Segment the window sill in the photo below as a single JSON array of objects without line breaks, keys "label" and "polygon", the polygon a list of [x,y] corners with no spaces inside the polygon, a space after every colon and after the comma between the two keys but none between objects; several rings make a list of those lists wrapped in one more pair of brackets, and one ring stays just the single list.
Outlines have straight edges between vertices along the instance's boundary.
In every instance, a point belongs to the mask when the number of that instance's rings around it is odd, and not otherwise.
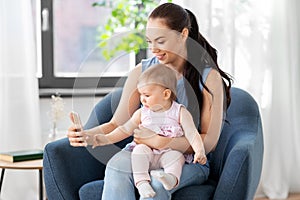
[{"label": "window sill", "polygon": [[99,97],[104,96],[109,93],[115,89],[118,89],[115,87],[103,87],[101,88],[82,88],[78,89],[68,88],[47,88],[49,89],[43,88],[39,89],[39,97],[42,98],[47,98],[52,97],[50,96],[54,94],[58,94],[61,95],[63,97],[92,97],[96,96]]}]

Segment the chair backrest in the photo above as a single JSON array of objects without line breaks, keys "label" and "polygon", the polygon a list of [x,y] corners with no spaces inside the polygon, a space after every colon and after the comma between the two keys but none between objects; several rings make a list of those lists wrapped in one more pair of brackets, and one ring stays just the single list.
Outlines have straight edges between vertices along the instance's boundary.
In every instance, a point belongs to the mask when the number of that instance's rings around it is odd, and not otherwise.
[{"label": "chair backrest", "polygon": [[225,122],[215,151],[211,153],[211,159],[210,157],[211,165],[211,170],[210,177],[216,180],[218,180],[222,172],[224,164],[226,160],[229,153],[234,146],[235,142],[232,140],[236,140],[240,137],[235,137],[239,134],[247,134],[247,138],[250,134],[250,137],[256,137],[261,136],[262,132],[260,114],[258,106],[256,102],[250,94],[243,90],[238,88],[231,88],[231,103],[227,111],[226,122]]}]

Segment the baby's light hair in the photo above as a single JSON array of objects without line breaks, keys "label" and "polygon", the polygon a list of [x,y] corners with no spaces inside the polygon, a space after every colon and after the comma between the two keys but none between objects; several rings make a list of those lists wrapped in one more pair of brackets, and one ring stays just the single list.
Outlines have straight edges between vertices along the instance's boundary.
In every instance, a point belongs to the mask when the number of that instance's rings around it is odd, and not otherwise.
[{"label": "baby's light hair", "polygon": [[172,94],[171,93],[171,98],[172,100],[176,100],[176,93],[177,83],[176,72],[172,69],[168,67],[163,64],[156,64],[152,66],[151,66],[140,75],[137,86],[140,87],[150,84],[156,84],[171,90]]}]

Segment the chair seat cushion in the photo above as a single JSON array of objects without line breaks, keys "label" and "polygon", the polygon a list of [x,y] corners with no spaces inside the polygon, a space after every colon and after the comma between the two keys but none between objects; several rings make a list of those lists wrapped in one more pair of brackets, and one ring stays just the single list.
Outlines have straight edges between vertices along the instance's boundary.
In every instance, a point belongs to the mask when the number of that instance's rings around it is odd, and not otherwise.
[{"label": "chair seat cushion", "polygon": [[214,181],[210,180],[209,180],[205,183],[201,185],[195,185],[186,187],[179,190],[175,192],[172,196],[172,200],[186,200],[184,199],[193,200],[208,200],[213,199],[214,192],[216,188],[216,184]]},{"label": "chair seat cushion", "polygon": [[[211,180],[208,180],[205,184],[201,185],[188,186],[177,191],[172,195],[172,200],[186,200],[184,199],[193,200],[207,200],[212,199],[216,186],[215,182]],[[81,187],[79,191],[79,195],[81,200],[100,200],[103,188],[104,181],[102,180],[97,180],[99,181],[95,181],[87,183]]]},{"label": "chair seat cushion", "polygon": [[81,200],[99,200],[101,199],[104,182],[103,180],[96,180],[98,181],[93,181],[85,184],[80,188],[79,192],[79,196]]}]

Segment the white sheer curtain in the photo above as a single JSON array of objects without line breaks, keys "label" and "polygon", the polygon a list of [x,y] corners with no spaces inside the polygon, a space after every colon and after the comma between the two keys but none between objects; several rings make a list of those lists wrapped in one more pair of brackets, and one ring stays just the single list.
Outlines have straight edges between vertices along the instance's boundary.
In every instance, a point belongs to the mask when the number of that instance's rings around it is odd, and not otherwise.
[{"label": "white sheer curtain", "polygon": [[201,0],[197,1],[187,0],[174,0],[173,2],[181,4],[193,11],[197,16],[201,31],[217,49],[219,53],[219,63],[222,68],[234,76],[235,80],[234,86],[242,88],[252,94],[259,104],[263,119],[265,148],[263,170],[260,185],[256,196],[263,195],[273,199],[281,199],[286,198],[289,192],[300,192],[300,180],[297,175],[300,168],[300,138],[299,134],[300,108],[300,53],[299,49],[300,37],[300,18],[299,14],[300,2],[296,0],[245,0],[241,1],[235,0]]},{"label": "white sheer curtain", "polygon": [[[31,1],[27,0],[18,1],[14,0],[1,0],[0,4],[0,94],[0,151],[7,151],[20,150],[30,148],[41,148],[41,140],[39,116],[38,82],[35,76],[36,72],[36,61],[34,29],[33,23]],[[38,198],[38,171],[10,170],[6,170],[0,198],[12,200],[23,199],[33,200]]]},{"label": "white sheer curtain", "polygon": [[275,199],[286,198],[289,192],[300,192],[300,180],[298,174],[300,167],[300,145],[299,147],[300,138],[299,134],[300,108],[299,102],[300,98],[300,55],[299,47],[300,37],[299,14],[300,2],[296,0],[292,0],[286,1],[282,0],[272,1],[272,17],[270,22],[271,28],[269,46],[269,61],[272,78],[271,82],[272,90],[270,103],[263,112],[265,121],[265,143],[266,147],[265,154],[265,161],[261,184],[263,192],[268,196]]}]

